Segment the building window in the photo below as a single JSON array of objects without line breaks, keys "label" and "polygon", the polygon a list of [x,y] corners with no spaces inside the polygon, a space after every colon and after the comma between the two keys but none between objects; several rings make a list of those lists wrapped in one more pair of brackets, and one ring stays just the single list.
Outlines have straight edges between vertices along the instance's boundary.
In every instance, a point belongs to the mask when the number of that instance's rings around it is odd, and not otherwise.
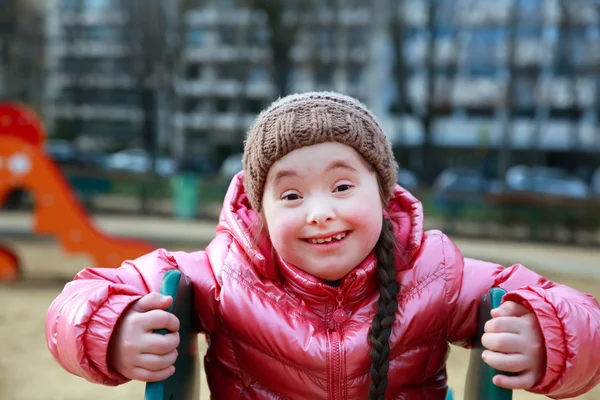
[{"label": "building window", "polygon": [[112,0],[82,0],[85,8],[94,9],[105,9],[109,8],[114,5],[113,4]]},{"label": "building window", "polygon": [[218,78],[226,80],[239,80],[243,78],[244,70],[244,66],[237,64],[225,64],[218,67]]},{"label": "building window", "polygon": [[362,75],[362,68],[360,67],[354,66],[349,68],[348,73],[348,83],[352,85],[357,85],[360,83]]},{"label": "building window", "polygon": [[188,79],[199,79],[201,76],[202,70],[202,66],[198,64],[190,64],[192,65],[187,65],[186,68],[185,77]]},{"label": "building window", "polygon": [[474,74],[486,76],[491,73],[496,66],[495,59],[497,44],[497,32],[494,30],[483,29],[473,30],[467,46],[467,63],[470,67],[471,72]]},{"label": "building window", "polygon": [[64,9],[75,9],[80,1],[81,0],[60,0],[59,7],[59,8]]},{"label": "building window", "polygon": [[202,45],[205,43],[206,37],[206,31],[203,29],[194,29],[187,32],[186,36],[186,40],[188,44],[195,45]]},{"label": "building window", "polygon": [[216,102],[216,112],[219,113],[225,113],[229,111],[230,105],[230,101],[226,99],[217,99]]},{"label": "building window", "polygon": [[258,27],[253,30],[252,39],[252,44],[260,46],[264,46],[268,45],[270,38],[270,34],[268,28]]},{"label": "building window", "polygon": [[253,114],[257,114],[261,112],[266,105],[265,105],[263,101],[255,99],[247,99],[245,102],[245,109],[248,113]]},{"label": "building window", "polygon": [[86,29],[82,32],[82,36],[86,39],[97,40],[124,40],[126,36],[124,30],[119,28],[115,28],[103,26],[97,26]]},{"label": "building window", "polygon": [[251,66],[248,71],[248,81],[252,83],[260,83],[267,82],[269,77],[267,69],[263,66]]},{"label": "building window", "polygon": [[137,133],[135,127],[130,124],[122,122],[88,121],[90,122],[83,122],[81,130],[88,134],[97,135],[107,135],[113,137],[129,138]]},{"label": "building window", "polygon": [[534,95],[536,91],[536,82],[533,78],[527,77],[517,76],[514,87],[515,87],[515,91],[513,93],[513,99],[515,107],[517,110],[525,113],[529,112],[533,109],[534,105]]},{"label": "building window", "polygon": [[226,45],[234,45],[235,43],[235,30],[230,27],[223,27],[225,28],[220,28],[219,31],[220,43]]},{"label": "building window", "polygon": [[542,0],[522,0],[517,2],[518,12],[517,20],[525,22],[526,20],[527,25],[532,26],[540,25],[542,23],[543,13]]},{"label": "building window", "polygon": [[365,46],[367,41],[367,34],[365,30],[357,27],[348,30],[348,45],[350,49]]},{"label": "building window", "polygon": [[198,108],[198,100],[194,98],[184,98],[183,101],[183,110],[185,113],[189,113],[196,112]]},{"label": "building window", "polygon": [[334,42],[333,33],[328,29],[319,29],[316,33],[316,42],[318,47],[321,48],[331,48],[334,46]]},{"label": "building window", "polygon": [[321,85],[331,85],[333,78],[333,69],[329,66],[320,65],[316,67],[314,71],[314,77],[316,84]]}]

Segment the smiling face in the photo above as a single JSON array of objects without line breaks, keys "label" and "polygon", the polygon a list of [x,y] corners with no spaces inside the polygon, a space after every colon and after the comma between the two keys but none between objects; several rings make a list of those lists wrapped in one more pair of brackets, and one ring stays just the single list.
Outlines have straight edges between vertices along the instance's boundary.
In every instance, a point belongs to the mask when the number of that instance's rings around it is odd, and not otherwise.
[{"label": "smiling face", "polygon": [[376,173],[352,147],[334,142],[327,142],[294,150],[275,162],[268,173],[263,194],[263,211],[272,244],[283,259],[304,271],[326,281],[339,280],[362,262],[373,249],[381,233],[383,209]]}]

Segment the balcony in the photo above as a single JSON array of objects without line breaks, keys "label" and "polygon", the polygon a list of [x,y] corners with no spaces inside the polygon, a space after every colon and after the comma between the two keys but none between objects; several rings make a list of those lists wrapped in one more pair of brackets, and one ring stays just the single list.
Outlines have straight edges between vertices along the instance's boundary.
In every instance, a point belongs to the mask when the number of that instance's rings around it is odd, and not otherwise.
[{"label": "balcony", "polygon": [[94,89],[131,89],[135,88],[136,84],[135,80],[131,74],[86,74],[78,76],[75,74],[60,73],[51,76],[50,79],[53,87],[60,88],[74,87]]},{"label": "balcony", "polygon": [[511,7],[514,1],[506,0],[492,2],[480,1],[460,1],[454,8],[454,12],[457,18],[458,24],[471,27],[482,26],[488,27],[491,25],[506,25],[510,19]]},{"label": "balcony", "polygon": [[130,50],[129,46],[119,43],[107,43],[96,41],[91,41],[77,40],[70,43],[65,40],[59,40],[54,44],[53,55],[57,57],[64,57],[68,56],[79,57],[93,57],[97,58],[102,57],[110,58],[115,57],[128,57],[130,54]]},{"label": "balcony", "polygon": [[107,120],[123,122],[140,122],[143,116],[141,110],[134,107],[99,105],[55,105],[50,107],[50,112],[56,117],[71,119],[78,118],[85,120]]},{"label": "balcony", "polygon": [[237,62],[245,62],[249,60],[256,62],[267,59],[269,56],[269,50],[265,48],[242,46],[223,46],[221,45],[217,47],[189,47],[184,50],[184,58],[187,62],[210,63]]},{"label": "balcony", "polygon": [[200,130],[214,130],[232,132],[245,131],[257,116],[245,113],[238,113],[232,112],[215,114],[206,112],[198,112],[186,113],[180,112],[175,115],[173,120],[175,126],[181,129]]},{"label": "balcony", "polygon": [[193,10],[186,13],[185,17],[185,24],[190,27],[214,27],[226,25],[229,25],[237,27],[242,26],[246,26],[252,22],[264,22],[264,18],[261,13],[256,11],[252,12],[248,9],[228,9],[225,13],[215,8],[199,10]]},{"label": "balcony", "polygon": [[176,82],[176,88],[177,92],[182,96],[198,97],[202,97],[207,96],[211,94],[213,89],[214,81],[205,79],[192,80],[188,80],[178,79]]},{"label": "balcony", "polygon": [[72,11],[62,11],[58,12],[59,24],[66,26],[80,25],[89,26],[95,26],[99,25],[106,26],[121,26],[127,24],[128,18],[127,13],[122,10],[112,8],[103,10],[99,9],[84,10],[80,12]]},{"label": "balcony", "polygon": [[233,98],[243,96],[254,98],[270,98],[273,91],[272,85],[268,82],[248,82],[245,84],[240,80],[213,80],[204,79],[200,80],[182,80],[177,83],[177,92],[184,97],[226,97]]},{"label": "balcony", "polygon": [[273,85],[268,81],[249,81],[245,86],[245,93],[246,97],[251,98],[260,98],[269,99],[273,98],[275,93],[275,89]]}]

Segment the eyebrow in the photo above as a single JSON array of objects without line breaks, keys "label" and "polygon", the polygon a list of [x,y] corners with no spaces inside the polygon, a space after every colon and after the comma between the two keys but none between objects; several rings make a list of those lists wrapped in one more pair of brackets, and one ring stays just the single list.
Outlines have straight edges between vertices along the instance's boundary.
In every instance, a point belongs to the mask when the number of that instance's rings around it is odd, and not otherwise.
[{"label": "eyebrow", "polygon": [[344,160],[335,160],[330,163],[326,169],[326,171],[328,171],[334,169],[345,169],[354,172],[358,173],[357,169],[353,167]]},{"label": "eyebrow", "polygon": [[[348,170],[352,172],[358,173],[358,170],[343,160],[334,160],[326,167],[325,172],[335,169],[344,169]],[[296,172],[291,170],[279,170],[275,175],[272,181],[272,185],[275,186],[281,180],[285,178],[292,177],[297,177],[300,175]]]},{"label": "eyebrow", "polygon": [[276,174],[272,181],[272,186],[276,186],[279,181],[285,178],[290,177],[296,177],[300,176],[296,172],[289,170],[281,170],[276,173]]}]

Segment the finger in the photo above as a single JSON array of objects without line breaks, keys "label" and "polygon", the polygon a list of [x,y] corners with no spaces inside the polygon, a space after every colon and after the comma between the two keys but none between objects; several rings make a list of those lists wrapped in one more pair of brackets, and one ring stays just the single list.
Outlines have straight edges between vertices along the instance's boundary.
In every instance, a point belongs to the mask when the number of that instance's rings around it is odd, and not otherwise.
[{"label": "finger", "polygon": [[166,329],[171,332],[175,332],[179,331],[180,324],[178,318],[174,315],[166,311],[162,310],[152,310],[143,314],[143,320],[142,324],[143,328],[147,331],[151,331],[159,329]]},{"label": "finger", "polygon": [[502,387],[508,389],[525,389],[523,390],[531,389],[535,385],[536,381],[534,374],[530,372],[526,372],[515,376],[497,375],[493,377],[493,383],[497,386]]},{"label": "finger", "polygon": [[510,333],[486,333],[482,336],[481,341],[482,345],[488,350],[510,354],[518,353],[519,354],[525,354],[528,348],[528,344],[521,335]]},{"label": "finger", "polygon": [[175,366],[170,366],[160,371],[152,371],[139,367],[135,367],[132,371],[132,375],[133,379],[146,382],[156,382],[161,381],[166,379],[170,376],[175,372]]},{"label": "finger", "polygon": [[530,368],[530,366],[525,356],[521,354],[507,354],[486,350],[482,354],[482,358],[485,363],[491,367],[496,369],[499,371],[515,373],[523,372]]},{"label": "finger", "polygon": [[175,332],[164,335],[156,333],[150,333],[145,336],[143,340],[143,344],[140,349],[142,353],[147,353],[160,355],[164,355],[176,350],[179,345],[180,340],[179,333]]},{"label": "finger", "polygon": [[142,313],[153,310],[158,309],[166,310],[170,306],[172,302],[172,297],[163,295],[156,292],[152,292],[137,300],[132,307],[133,310]]},{"label": "finger", "polygon": [[485,323],[484,328],[484,332],[489,333],[521,333],[523,329],[523,321],[521,321],[519,317],[506,316],[501,316],[489,320]]},{"label": "finger", "polygon": [[161,371],[175,364],[178,354],[177,349],[167,354],[162,355],[154,354],[142,354],[139,356],[138,367],[151,371],[156,372]]},{"label": "finger", "polygon": [[498,307],[491,310],[491,316],[494,318],[502,316],[513,316],[518,317],[532,312],[522,305],[511,301],[507,301],[502,304]]}]

